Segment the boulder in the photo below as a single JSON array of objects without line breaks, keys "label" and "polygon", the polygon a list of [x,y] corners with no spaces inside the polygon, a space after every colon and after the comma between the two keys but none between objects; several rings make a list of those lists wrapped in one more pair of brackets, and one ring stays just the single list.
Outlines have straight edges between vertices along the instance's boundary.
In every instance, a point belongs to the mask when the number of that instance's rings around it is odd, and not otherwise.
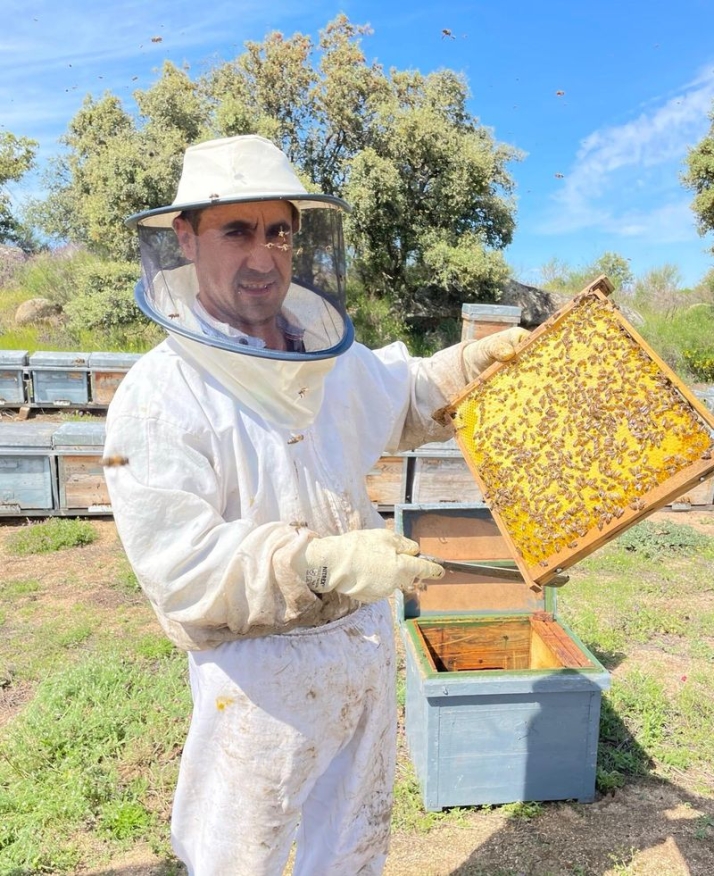
[{"label": "boulder", "polygon": [[40,297],[27,300],[18,306],[15,316],[15,323],[19,326],[41,322],[53,321],[61,314],[62,310],[60,305],[45,298]]},{"label": "boulder", "polygon": [[[573,296],[554,292],[523,284],[515,280],[509,279],[504,286],[499,304],[511,306],[519,306],[521,310],[521,325],[526,328],[532,329],[543,323],[554,313],[566,304]],[[617,306],[625,318],[635,327],[640,326],[644,323],[643,317],[636,311],[618,301]]]}]

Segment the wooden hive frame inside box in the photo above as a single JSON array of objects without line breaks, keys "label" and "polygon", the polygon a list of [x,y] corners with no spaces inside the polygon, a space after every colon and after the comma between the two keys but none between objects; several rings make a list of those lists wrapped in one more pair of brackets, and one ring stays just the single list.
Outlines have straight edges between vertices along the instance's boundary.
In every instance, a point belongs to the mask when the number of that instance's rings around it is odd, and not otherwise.
[{"label": "wooden hive frame inside box", "polygon": [[613,290],[607,277],[600,277],[526,338],[511,361],[492,365],[436,416],[453,421],[457,441],[521,572],[532,587],[538,588],[612,538],[714,473],[714,417],[637,333],[606,295]]}]

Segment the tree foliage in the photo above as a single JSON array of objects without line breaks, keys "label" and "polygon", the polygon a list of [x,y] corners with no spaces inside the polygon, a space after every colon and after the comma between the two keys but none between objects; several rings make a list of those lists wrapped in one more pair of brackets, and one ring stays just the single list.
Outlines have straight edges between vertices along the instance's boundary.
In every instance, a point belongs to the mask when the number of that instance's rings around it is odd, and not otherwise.
[{"label": "tree foliage", "polygon": [[629,292],[635,279],[627,259],[619,254],[608,250],[591,262],[579,267],[573,267],[566,262],[556,258],[552,259],[540,268],[541,278],[540,283],[545,289],[567,295],[575,295],[601,274],[606,274],[613,284],[615,292]]},{"label": "tree foliage", "polygon": [[697,218],[698,229],[701,235],[714,231],[714,103],[709,116],[711,123],[709,133],[701,140],[699,144],[689,151],[686,161],[687,169],[682,178],[684,185],[693,191],[695,195],[692,204],[692,208]]},{"label": "tree foliage", "polygon": [[342,196],[354,205],[346,228],[353,275],[373,298],[384,298],[401,318],[431,309],[452,311],[465,300],[494,299],[508,271],[500,251],[510,242],[514,227],[513,182],[506,167],[520,156],[512,147],[496,142],[489,130],[467,111],[468,87],[464,78],[450,69],[424,75],[416,71],[386,71],[365,57],[361,43],[370,30],[340,14],[321,31],[317,46],[307,35],[271,33],[261,42],[248,42],[236,59],[221,63],[196,80],[167,61],[153,86],[134,94],[139,116],[131,116],[116,96],[88,97],[63,138],[68,152],[54,170],[50,196],[42,211],[44,229],[88,246],[94,252],[119,260],[136,257],[135,240],[122,224],[126,215],[172,202],[186,146],[213,137],[257,132],[277,143],[289,156],[308,188]]},{"label": "tree foliage", "polygon": [[20,221],[13,215],[11,200],[5,188],[8,182],[17,181],[32,168],[37,146],[37,142],[28,138],[16,136],[8,131],[0,131],[0,242],[17,244],[22,242],[25,236],[25,232]]},{"label": "tree foliage", "polygon": [[655,313],[665,318],[669,318],[678,310],[691,304],[691,300],[688,294],[682,288],[682,280],[681,273],[678,267],[670,262],[659,267],[649,270],[635,282],[632,292],[633,304],[640,311],[646,314]]}]

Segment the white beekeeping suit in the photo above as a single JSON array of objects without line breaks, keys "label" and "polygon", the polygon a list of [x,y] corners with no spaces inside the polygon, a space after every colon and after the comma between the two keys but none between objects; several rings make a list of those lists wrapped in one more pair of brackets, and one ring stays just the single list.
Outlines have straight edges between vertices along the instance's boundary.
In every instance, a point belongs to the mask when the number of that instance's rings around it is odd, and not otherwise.
[{"label": "white beekeeping suit", "polygon": [[250,136],[213,141],[188,149],[175,204],[131,218],[141,237],[143,278],[136,292],[139,305],[171,335],[130,370],[109,407],[105,453],[126,457],[127,465],[106,471],[118,532],[139,580],[169,638],[188,652],[194,711],[181,765],[172,819],[173,848],[193,876],[281,876],[293,841],[297,835],[295,875],[380,874],[387,854],[396,733],[392,623],[386,598],[394,589],[443,574],[441,568],[416,557],[417,545],[388,531],[366,494],[365,477],[383,452],[450,437],[430,416],[490,361],[481,342],[450,348],[428,359],[411,358],[402,343],[374,352],[356,343],[344,305],[340,215],[346,206],[336,198],[306,194],[281,151],[262,138]]}]

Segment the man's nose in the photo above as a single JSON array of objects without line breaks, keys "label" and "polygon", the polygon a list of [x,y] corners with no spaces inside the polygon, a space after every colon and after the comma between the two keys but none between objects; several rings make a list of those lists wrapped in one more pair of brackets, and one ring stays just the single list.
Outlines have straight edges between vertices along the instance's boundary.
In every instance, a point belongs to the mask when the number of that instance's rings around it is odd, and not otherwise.
[{"label": "man's nose", "polygon": [[247,261],[247,266],[256,271],[265,272],[271,270],[274,264],[274,257],[273,246],[263,234],[256,234]]}]

